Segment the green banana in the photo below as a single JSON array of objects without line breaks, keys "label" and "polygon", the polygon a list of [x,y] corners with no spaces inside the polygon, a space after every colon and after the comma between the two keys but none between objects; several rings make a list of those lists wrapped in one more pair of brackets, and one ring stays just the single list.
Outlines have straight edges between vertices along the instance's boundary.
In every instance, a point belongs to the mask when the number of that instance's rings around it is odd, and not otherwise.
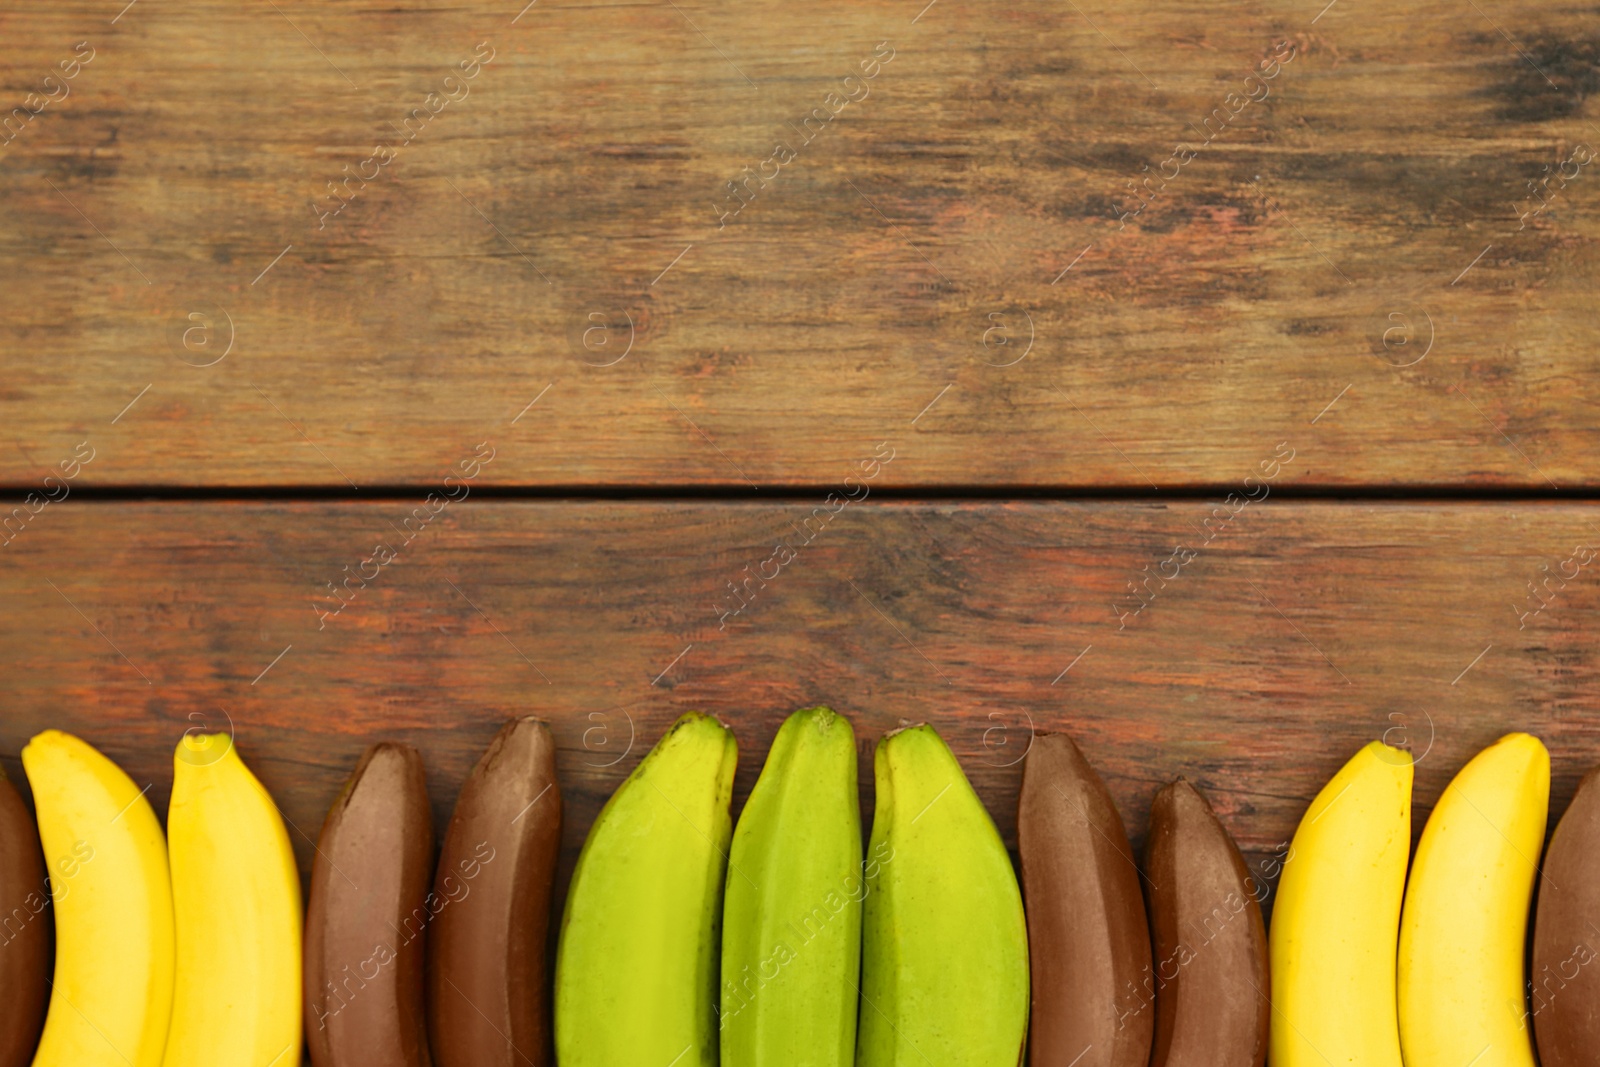
[{"label": "green banana", "polygon": [[733,836],[723,911],[721,1022],[722,1067],[850,1067],[854,1062],[864,884],[854,734],[848,721],[823,706],[794,712],[780,728]]},{"label": "green banana", "polygon": [[857,1066],[867,1067],[1014,1067],[1023,1061],[1030,997],[1027,938],[1021,894],[1013,866],[994,824],[948,748],[931,726],[921,725],[887,734],[878,744],[875,761],[876,802],[863,922],[863,980]]},{"label": "green banana", "polygon": [[714,718],[691,712],[681,717],[610,798],[593,825],[577,862],[567,898],[557,957],[555,987],[555,1044],[561,1067],[637,1067],[642,1064],[679,1067],[717,1067],[718,1037],[715,1012],[723,880],[731,828],[729,808],[738,750],[732,733]]}]

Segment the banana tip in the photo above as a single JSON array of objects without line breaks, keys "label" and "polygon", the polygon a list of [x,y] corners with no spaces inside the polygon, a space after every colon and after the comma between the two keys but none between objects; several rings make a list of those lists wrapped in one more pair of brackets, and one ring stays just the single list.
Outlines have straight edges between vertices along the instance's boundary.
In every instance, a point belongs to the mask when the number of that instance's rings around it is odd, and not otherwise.
[{"label": "banana tip", "polygon": [[1524,732],[1511,732],[1500,738],[1497,744],[1502,745],[1524,747],[1534,750],[1542,750],[1546,748],[1541,739],[1534,735]]},{"label": "banana tip", "polygon": [[818,705],[798,709],[785,720],[785,725],[792,722],[795,728],[805,728],[817,737],[822,739],[833,738],[837,740],[841,734],[853,748],[854,742],[854,729],[848,718],[825,705]]},{"label": "banana tip", "polygon": [[705,724],[713,724],[721,729],[724,734],[731,738],[734,734],[732,725],[715,714],[699,711],[688,711],[679,716],[668,729],[662,740],[681,731],[692,730],[698,726]]},{"label": "banana tip", "polygon": [[37,759],[46,758],[48,753],[76,752],[91,746],[75,735],[61,730],[50,728],[35,734],[22,749],[20,754],[26,770],[31,756]]},{"label": "banana tip", "polygon": [[1409,767],[1413,765],[1415,757],[1410,749],[1390,745],[1381,740],[1374,740],[1368,744],[1367,749],[1379,760],[1390,765]]},{"label": "banana tip", "polygon": [[176,754],[178,760],[196,766],[204,766],[212,764],[224,758],[233,749],[233,737],[226,733],[216,733],[186,732],[178,743]]},{"label": "banana tip", "polygon": [[37,745],[42,746],[60,742],[73,736],[63,731],[52,728],[41,731],[32,737],[24,749]]}]

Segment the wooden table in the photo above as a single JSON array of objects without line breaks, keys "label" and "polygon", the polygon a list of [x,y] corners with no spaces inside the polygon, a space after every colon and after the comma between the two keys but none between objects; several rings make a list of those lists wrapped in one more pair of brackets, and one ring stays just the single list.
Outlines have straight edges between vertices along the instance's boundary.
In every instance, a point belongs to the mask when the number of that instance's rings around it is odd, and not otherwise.
[{"label": "wooden table", "polygon": [[[422,747],[441,826],[467,769],[505,716],[544,714],[561,742],[569,864],[598,806],[675,714],[696,707],[724,716],[740,736],[739,803],[783,714],[826,701],[856,722],[869,801],[871,744],[905,718],[939,724],[1007,834],[1030,730],[1071,730],[1108,780],[1137,839],[1153,789],[1178,773],[1203,784],[1253,859],[1277,849],[1322,781],[1362,742],[1380,735],[1415,747],[1423,810],[1469,754],[1507,730],[1532,729],[1552,745],[1557,813],[1600,750],[1594,641],[1597,458],[1597,106],[1599,39],[1587,6],[1498,0],[1263,5],[896,2],[589,4],[68,3],[0,12],[0,74],[13,120],[0,151],[0,484],[10,499],[0,555],[0,760],[48,724],[81,732],[166,801],[171,746],[189,725],[228,727],[293,824],[303,866],[327,806],[364,744],[395,737]],[[341,609],[327,585],[367,570],[379,542],[399,550]]]},{"label": "wooden table", "polygon": [[[1310,797],[1356,747],[1375,736],[1414,747],[1423,812],[1469,755],[1510,729],[1534,730],[1552,747],[1558,811],[1600,749],[1600,666],[1591,646],[1600,582],[1600,544],[1590,505],[1259,502],[1221,520],[1211,502],[872,502],[849,505],[803,540],[813,501],[468,501],[448,506],[406,546],[396,532],[416,504],[408,498],[370,502],[106,502],[49,510],[8,547],[0,595],[25,609],[0,614],[0,669],[8,683],[0,744],[8,765],[31,732],[49,723],[80,732],[126,766],[164,811],[173,744],[187,727],[229,728],[295,828],[301,863],[340,784],[366,743],[392,737],[421,747],[441,827],[466,773],[502,719],[532,712],[549,718],[561,747],[570,862],[601,802],[672,719],[689,708],[714,712],[733,725],[742,746],[737,801],[746,796],[782,715],[823,702],[851,716],[860,741],[863,802],[870,811],[872,743],[902,721],[933,721],[958,753],[1009,840],[1022,758],[1033,730],[1070,730],[1107,779],[1135,835],[1156,787],[1181,773],[1205,788],[1246,850],[1258,858],[1289,838]],[[399,553],[339,609],[325,586],[383,543]],[[1543,608],[1526,587],[1564,569],[1577,577],[1550,583]]]}]

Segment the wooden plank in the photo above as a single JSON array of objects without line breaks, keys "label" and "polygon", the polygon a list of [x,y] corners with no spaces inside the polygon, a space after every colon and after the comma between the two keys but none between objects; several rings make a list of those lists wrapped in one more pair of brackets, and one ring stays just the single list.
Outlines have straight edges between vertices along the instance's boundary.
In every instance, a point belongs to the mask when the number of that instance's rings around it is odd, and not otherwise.
[{"label": "wooden plank", "polygon": [[[1312,794],[1361,743],[1380,736],[1417,751],[1419,819],[1467,757],[1508,730],[1533,730],[1552,747],[1558,814],[1585,770],[1600,761],[1595,621],[1600,604],[1600,510],[1588,505],[1450,506],[1248,503],[1235,512],[1206,504],[916,503],[847,505],[825,525],[811,503],[464,503],[447,505],[404,545],[412,501],[362,503],[105,503],[50,509],[6,548],[0,579],[0,676],[5,682],[0,753],[15,778],[21,744],[47,725],[78,732],[123,764],[165,811],[172,748],[187,727],[228,728],[293,825],[302,865],[327,808],[365,744],[395,738],[421,748],[441,829],[467,771],[505,717],[536,712],[553,723],[566,802],[565,855],[569,866],[599,806],[671,720],[690,708],[717,713],[734,727],[742,747],[736,801],[742,805],[782,715],[822,702],[850,715],[859,734],[864,812],[871,810],[871,750],[880,734],[905,720],[932,720],[957,752],[1008,841],[1029,730],[1070,730],[1107,780],[1137,840],[1156,787],[1180,774],[1201,785],[1256,863],[1288,839]],[[314,608],[345,567],[375,575],[326,620]],[[728,583],[742,583],[749,567],[748,607],[729,615]],[[1143,611],[1131,612],[1130,581],[1150,579]],[[362,565],[380,542],[399,553],[391,563]]]},{"label": "wooden plank", "polygon": [[74,1],[0,13],[0,78],[16,129],[0,154],[0,426],[0,485],[32,488],[83,440],[97,449],[85,485],[400,485],[432,480],[483,439],[512,443],[484,476],[495,485],[834,485],[881,440],[913,441],[884,484],[1031,486],[1234,484],[1275,441],[1318,435],[1312,484],[1594,485],[1600,430],[1591,378],[1597,265],[1593,11],[1578,2],[1215,5],[1196,0],[979,6],[917,0],[569,5],[376,3],[106,4]]}]

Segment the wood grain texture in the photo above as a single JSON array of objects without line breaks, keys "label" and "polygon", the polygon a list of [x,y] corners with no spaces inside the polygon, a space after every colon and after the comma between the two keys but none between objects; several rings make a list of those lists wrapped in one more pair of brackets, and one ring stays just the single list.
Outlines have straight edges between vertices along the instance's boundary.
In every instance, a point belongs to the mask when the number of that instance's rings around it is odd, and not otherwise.
[{"label": "wood grain texture", "polygon": [[[97,448],[84,485],[372,485],[428,482],[487,437],[517,441],[485,479],[520,486],[833,484],[880,439],[914,435],[917,447],[884,484],[1034,486],[1233,484],[1271,443],[1317,427],[1326,445],[1308,480],[1318,484],[1594,485],[1600,441],[1594,379],[1597,197],[1595,101],[1600,40],[1589,4],[1532,0],[1212,4],[1194,0],[974,5],[942,0],[622,4],[136,3],[69,1],[0,12],[3,107],[28,109],[0,154],[0,485],[32,488],[83,439]],[[81,42],[94,53],[67,83],[44,80]],[[815,108],[830,118],[805,140],[796,129]],[[1271,79],[1246,79],[1277,55]]]},{"label": "wood grain texture", "polygon": [[[603,801],[677,714],[699,708],[730,722],[742,747],[735,804],[747,796],[781,718],[794,708],[826,702],[853,719],[862,755],[863,812],[871,812],[871,746],[904,719],[933,721],[954,748],[1009,843],[1029,730],[1069,730],[1109,785],[1137,843],[1155,790],[1178,774],[1198,783],[1258,866],[1289,838],[1311,797],[1354,750],[1377,736],[1417,751],[1418,822],[1455,771],[1477,750],[1513,728],[1538,733],[1553,751],[1553,826],[1582,773],[1600,760],[1600,687],[1594,623],[1600,604],[1600,507],[1263,503],[1245,506],[1204,545],[1196,527],[1213,517],[1209,505],[864,503],[845,508],[805,546],[793,532],[812,504],[468,503],[450,506],[320,630],[312,604],[328,580],[393,536],[409,502],[368,504],[94,504],[54,509],[10,545],[0,575],[0,677],[5,678],[0,753],[19,784],[18,749],[47,725],[76,731],[122,764],[165,811],[173,746],[187,727],[228,728],[289,819],[302,866],[328,807],[365,746],[382,738],[413,743],[424,755],[435,819],[442,829],[466,774],[504,719],[535,712],[552,722],[566,807],[565,870]],[[1196,552],[1124,627],[1110,608],[1147,566],[1156,572],[1180,543]],[[720,629],[721,594],[748,566],[775,575]],[[787,537],[798,555],[778,570],[772,547]],[[1545,608],[1531,614],[1528,583],[1544,582]]]}]

